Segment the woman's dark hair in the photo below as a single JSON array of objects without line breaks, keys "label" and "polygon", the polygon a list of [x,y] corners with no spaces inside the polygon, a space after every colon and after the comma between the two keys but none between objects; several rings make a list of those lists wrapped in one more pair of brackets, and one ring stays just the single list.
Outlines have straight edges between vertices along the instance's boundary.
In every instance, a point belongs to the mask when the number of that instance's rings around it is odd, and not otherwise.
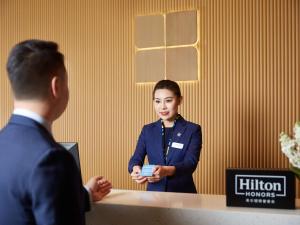
[{"label": "woman's dark hair", "polygon": [[152,95],[152,96],[154,100],[155,91],[161,89],[166,89],[172,91],[176,97],[177,96],[179,98],[181,97],[181,93],[179,85],[175,82],[171,80],[159,80],[161,81],[157,82],[153,90]]}]

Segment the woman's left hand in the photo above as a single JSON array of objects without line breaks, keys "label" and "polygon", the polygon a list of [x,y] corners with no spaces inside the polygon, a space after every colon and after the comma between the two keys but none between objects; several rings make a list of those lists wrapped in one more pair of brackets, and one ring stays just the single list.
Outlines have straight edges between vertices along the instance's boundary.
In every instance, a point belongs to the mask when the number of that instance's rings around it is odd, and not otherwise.
[{"label": "woman's left hand", "polygon": [[153,176],[147,178],[148,182],[151,183],[157,182],[161,180],[164,176],[164,171],[163,166],[159,165],[156,165],[153,172]]},{"label": "woman's left hand", "polygon": [[175,167],[173,166],[166,166],[156,165],[153,172],[153,176],[152,177],[148,177],[147,179],[149,183],[154,183],[160,181],[163,177],[170,176],[174,175],[175,171]]}]

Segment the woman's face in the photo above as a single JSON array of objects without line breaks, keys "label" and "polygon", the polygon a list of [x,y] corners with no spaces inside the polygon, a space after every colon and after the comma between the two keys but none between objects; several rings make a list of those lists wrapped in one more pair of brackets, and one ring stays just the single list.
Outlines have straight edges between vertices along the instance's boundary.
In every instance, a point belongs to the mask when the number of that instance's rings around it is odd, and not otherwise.
[{"label": "woman's face", "polygon": [[171,90],[165,89],[159,89],[155,91],[154,96],[154,100],[153,102],[155,111],[160,118],[164,121],[171,121],[175,120],[176,116],[178,113],[178,106],[179,106],[181,102],[181,98],[177,97]]}]

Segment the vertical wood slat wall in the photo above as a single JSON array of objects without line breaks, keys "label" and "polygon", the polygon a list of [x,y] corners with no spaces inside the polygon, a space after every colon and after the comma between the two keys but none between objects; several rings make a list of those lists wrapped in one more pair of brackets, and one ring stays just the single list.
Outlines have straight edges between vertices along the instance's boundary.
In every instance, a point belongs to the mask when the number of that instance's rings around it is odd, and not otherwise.
[{"label": "vertical wood slat wall", "polygon": [[[37,0],[0,0],[0,126],[4,126],[12,110],[11,96],[5,70],[5,63],[10,48],[18,41],[29,38],[41,38],[58,42],[66,57],[66,62],[69,73],[70,101],[67,111],[55,124],[54,133],[57,140],[79,142],[82,168],[84,179],[96,174],[101,174],[111,179],[115,188],[136,189],[144,189],[131,181],[127,171],[127,163],[134,149],[142,125],[157,119],[152,109],[151,92],[154,84],[136,84],[134,69],[134,17],[140,15],[195,9],[199,10],[200,52],[200,81],[180,83],[184,97],[181,114],[188,119],[202,125],[204,142],[199,166],[194,175],[199,193],[225,194],[225,167],[254,168],[288,168],[288,162],[281,152],[278,141],[278,135],[283,130],[291,133],[295,121],[300,119],[300,2],[296,0],[190,0],[182,1],[168,0],[47,0],[43,1]],[[297,183],[298,194],[299,198],[299,183]]]}]

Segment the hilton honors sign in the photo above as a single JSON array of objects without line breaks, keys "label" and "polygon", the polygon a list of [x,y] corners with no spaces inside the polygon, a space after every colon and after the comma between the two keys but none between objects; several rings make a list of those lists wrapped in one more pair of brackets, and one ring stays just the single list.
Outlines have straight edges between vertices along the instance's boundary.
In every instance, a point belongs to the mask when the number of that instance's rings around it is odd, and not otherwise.
[{"label": "hilton honors sign", "polygon": [[226,169],[226,198],[227,206],[257,207],[272,208],[295,209],[295,180],[294,175],[291,171],[285,170],[262,170],[230,169]]}]

